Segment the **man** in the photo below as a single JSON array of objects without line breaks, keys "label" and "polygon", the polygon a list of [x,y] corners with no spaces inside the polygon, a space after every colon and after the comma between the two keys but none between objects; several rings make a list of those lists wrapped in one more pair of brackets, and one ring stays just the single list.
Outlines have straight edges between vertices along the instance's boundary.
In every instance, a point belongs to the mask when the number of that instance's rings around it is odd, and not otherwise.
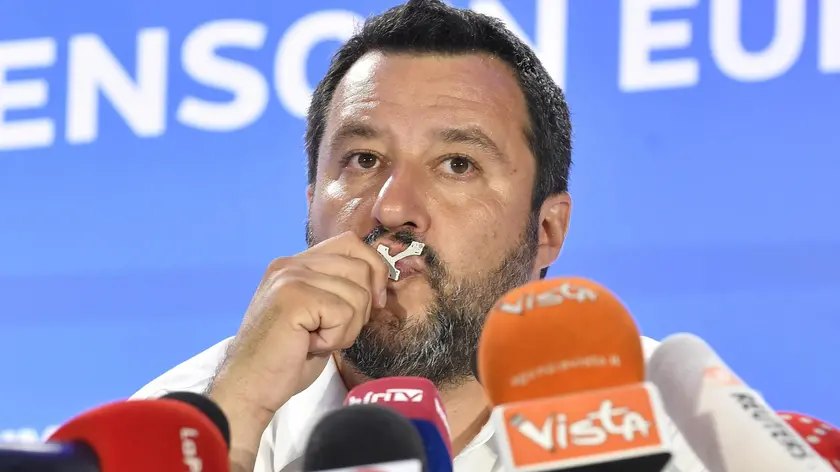
[{"label": "man", "polygon": [[[421,376],[431,379],[440,390],[449,416],[457,472],[501,471],[488,421],[490,406],[470,370],[485,315],[503,293],[528,281],[545,276],[546,268],[558,257],[568,229],[571,205],[567,185],[571,159],[571,125],[565,98],[532,51],[494,19],[432,1],[414,0],[369,20],[339,51],[313,96],[307,122],[308,186],[307,252],[272,261],[247,311],[238,334],[168,372],[136,394],[135,398],[157,396],[174,389],[206,392],[224,409],[232,428],[231,461],[238,472],[297,471],[309,431],[325,413],[340,406],[348,390],[368,379],[392,376]],[[424,254],[400,261],[401,280],[389,281],[387,267],[373,247],[385,243],[395,255],[414,241],[426,243]],[[680,439],[676,469],[682,472],[702,471],[702,466]],[[653,340],[644,340],[648,354]]]}]

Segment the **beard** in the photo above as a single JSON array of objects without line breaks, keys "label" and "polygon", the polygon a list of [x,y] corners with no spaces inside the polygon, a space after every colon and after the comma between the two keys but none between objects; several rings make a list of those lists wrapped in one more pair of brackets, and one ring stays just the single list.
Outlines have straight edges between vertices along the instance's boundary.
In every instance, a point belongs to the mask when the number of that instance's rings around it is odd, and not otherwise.
[{"label": "beard", "polygon": [[[451,389],[474,379],[471,367],[478,348],[479,341],[486,316],[500,298],[509,291],[531,280],[538,247],[538,215],[533,213],[517,243],[505,253],[497,265],[489,270],[480,270],[470,274],[453,274],[434,249],[426,244],[422,256],[426,264],[425,277],[434,294],[434,299],[421,314],[409,314],[402,319],[394,317],[381,318],[366,325],[352,346],[340,352],[341,358],[363,376],[370,379],[401,376],[427,377],[440,390]],[[367,235],[364,242],[372,244],[384,235],[407,246],[414,241],[421,242],[411,230],[402,230],[392,233],[380,226]],[[318,243],[307,219],[306,230],[307,243],[310,248]]]}]

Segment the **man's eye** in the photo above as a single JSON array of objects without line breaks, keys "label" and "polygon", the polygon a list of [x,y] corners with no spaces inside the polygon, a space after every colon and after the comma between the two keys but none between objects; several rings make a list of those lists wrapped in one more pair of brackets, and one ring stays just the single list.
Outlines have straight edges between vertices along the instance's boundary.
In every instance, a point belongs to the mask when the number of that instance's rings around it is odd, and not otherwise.
[{"label": "man's eye", "polygon": [[461,156],[457,156],[446,159],[442,163],[444,172],[456,175],[464,175],[468,174],[474,170],[474,164],[468,158]]},{"label": "man's eye", "polygon": [[349,155],[346,164],[347,167],[358,169],[371,169],[376,167],[379,163],[379,159],[375,154],[364,152]]}]

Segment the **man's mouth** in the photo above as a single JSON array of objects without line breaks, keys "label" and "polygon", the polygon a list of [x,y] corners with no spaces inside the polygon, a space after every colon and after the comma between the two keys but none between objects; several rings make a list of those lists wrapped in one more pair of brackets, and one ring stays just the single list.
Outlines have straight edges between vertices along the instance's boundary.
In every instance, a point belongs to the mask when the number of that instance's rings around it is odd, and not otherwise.
[{"label": "man's mouth", "polygon": [[399,243],[391,242],[382,241],[374,243],[374,246],[383,258],[390,270],[389,279],[393,282],[398,282],[402,280],[422,273],[425,269],[424,259],[420,256],[424,247],[423,243],[415,242],[408,246]]},{"label": "man's mouth", "polygon": [[395,267],[400,271],[399,281],[413,276],[422,274],[425,266],[421,257],[419,256],[410,256],[395,263]]}]

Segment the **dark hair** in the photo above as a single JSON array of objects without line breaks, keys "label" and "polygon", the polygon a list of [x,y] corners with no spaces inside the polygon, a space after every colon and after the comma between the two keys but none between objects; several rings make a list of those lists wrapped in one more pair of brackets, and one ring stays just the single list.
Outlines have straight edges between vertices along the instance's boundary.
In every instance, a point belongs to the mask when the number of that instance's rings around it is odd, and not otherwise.
[{"label": "dark hair", "polygon": [[[325,76],[316,87],[307,116],[306,147],[308,158],[308,181],[313,184],[316,178],[319,146],[324,133],[329,106],[337,86],[351,66],[364,55],[372,51],[403,53],[453,55],[483,53],[498,58],[508,65],[518,81],[524,96],[530,121],[524,131],[537,165],[532,193],[532,211],[538,211],[549,196],[567,191],[571,159],[571,120],[563,92],[553,81],[533,51],[496,19],[471,11],[450,7],[437,0],[410,0],[404,4],[368,19],[360,30],[337,51]],[[543,269],[540,276],[544,278],[548,269]]]}]

